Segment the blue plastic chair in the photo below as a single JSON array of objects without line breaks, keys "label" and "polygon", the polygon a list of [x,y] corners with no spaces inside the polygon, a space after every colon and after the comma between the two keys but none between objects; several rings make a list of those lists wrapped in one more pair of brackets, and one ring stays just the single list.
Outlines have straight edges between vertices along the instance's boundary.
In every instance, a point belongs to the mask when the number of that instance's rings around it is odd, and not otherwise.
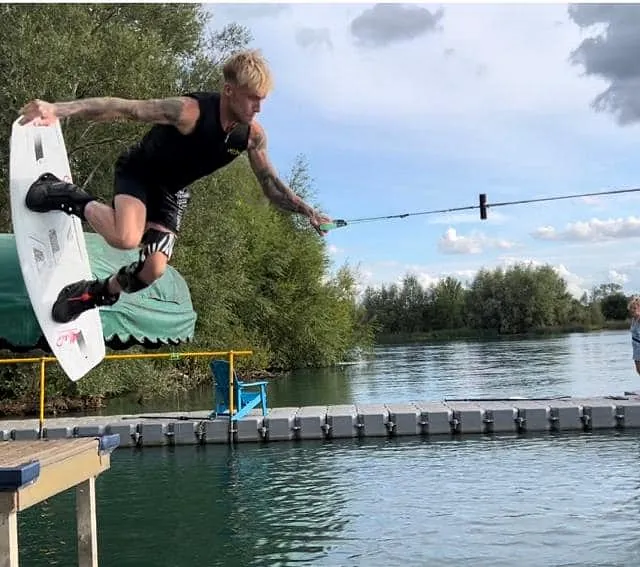
[{"label": "blue plastic chair", "polygon": [[[234,407],[236,411],[232,417],[232,420],[238,420],[245,416],[256,406],[261,405],[263,417],[267,415],[267,398],[266,387],[268,382],[264,381],[254,382],[244,382],[238,379],[237,373],[234,371],[233,381],[234,387]],[[221,415],[229,415],[229,372],[230,366],[228,361],[224,360],[213,360],[210,364],[210,368],[214,378],[215,388],[215,409],[209,416],[214,418]],[[257,387],[259,391],[250,391]]]}]

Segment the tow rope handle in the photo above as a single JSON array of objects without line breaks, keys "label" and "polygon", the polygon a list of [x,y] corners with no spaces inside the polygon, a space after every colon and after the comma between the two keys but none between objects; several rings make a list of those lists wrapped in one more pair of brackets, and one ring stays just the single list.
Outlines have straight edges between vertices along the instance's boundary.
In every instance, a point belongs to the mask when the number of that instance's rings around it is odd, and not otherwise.
[{"label": "tow rope handle", "polygon": [[320,230],[327,231],[337,228],[347,226],[347,222],[345,220],[341,219],[337,219],[332,222],[319,225]]}]

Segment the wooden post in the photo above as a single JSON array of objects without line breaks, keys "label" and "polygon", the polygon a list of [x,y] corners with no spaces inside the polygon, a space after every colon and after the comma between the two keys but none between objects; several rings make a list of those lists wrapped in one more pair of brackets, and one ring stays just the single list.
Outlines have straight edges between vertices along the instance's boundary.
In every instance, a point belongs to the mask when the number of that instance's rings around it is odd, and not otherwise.
[{"label": "wooden post", "polygon": [[11,492],[0,492],[0,567],[18,567],[18,537],[17,514],[16,495]]},{"label": "wooden post", "polygon": [[76,486],[76,511],[77,533],[78,567],[98,567],[97,538],[96,500],[95,496],[95,477],[91,477]]}]

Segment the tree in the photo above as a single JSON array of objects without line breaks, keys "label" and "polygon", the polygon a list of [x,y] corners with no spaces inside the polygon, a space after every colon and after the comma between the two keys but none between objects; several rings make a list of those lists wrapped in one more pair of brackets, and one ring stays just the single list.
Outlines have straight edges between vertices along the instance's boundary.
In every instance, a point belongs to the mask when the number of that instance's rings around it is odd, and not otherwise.
[{"label": "tree", "polygon": [[404,332],[413,332],[420,331],[423,320],[423,309],[425,293],[415,275],[406,275],[403,279],[398,299],[398,313],[401,327]]},{"label": "tree", "polygon": [[591,301],[601,301],[606,297],[612,295],[618,294],[622,294],[622,285],[615,283],[604,283],[592,289]]},{"label": "tree", "polygon": [[432,326],[436,329],[451,329],[460,328],[465,325],[465,291],[460,282],[454,278],[449,276],[441,280],[431,288],[433,296],[431,313],[433,318]]},{"label": "tree", "polygon": [[[420,287],[416,278],[412,276],[404,277],[402,289],[395,285],[383,286],[378,290],[369,288],[365,291],[363,303],[367,320],[375,322],[377,333],[427,332],[435,330],[471,328],[480,331],[490,330],[503,334],[525,333],[537,329],[560,327],[578,319],[582,324],[587,322],[597,314],[593,309],[590,315],[580,303],[571,297],[566,288],[566,283],[552,267],[518,264],[508,268],[480,269],[467,290],[454,277],[447,277],[426,289]],[[417,324],[413,316],[418,312],[422,313],[422,319]]]},{"label": "tree", "polygon": [[603,297],[600,303],[602,314],[606,320],[625,320],[628,316],[628,311],[627,307],[628,299],[624,293],[616,292]]}]

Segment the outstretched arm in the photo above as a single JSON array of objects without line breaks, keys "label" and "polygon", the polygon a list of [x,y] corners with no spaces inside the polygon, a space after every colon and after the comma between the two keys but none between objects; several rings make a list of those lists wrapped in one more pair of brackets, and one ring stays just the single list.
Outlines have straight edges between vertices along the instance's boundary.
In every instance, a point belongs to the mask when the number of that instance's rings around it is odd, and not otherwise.
[{"label": "outstretched arm", "polygon": [[321,235],[327,233],[319,228],[320,224],[330,222],[329,218],[322,214],[306,203],[279,178],[267,155],[266,135],[262,127],[254,122],[251,126],[248,148],[248,156],[251,167],[268,199],[282,210],[300,214],[308,217],[312,225]]},{"label": "outstretched arm", "polygon": [[116,120],[121,119],[152,123],[174,125],[183,133],[187,133],[195,126],[199,113],[198,101],[190,97],[174,97],[159,99],[137,100],[114,97],[96,97],[63,102],[51,103],[37,99],[29,102],[19,110],[22,115],[21,124],[33,123],[44,125],[52,124],[58,118],[76,116],[98,121]]}]

